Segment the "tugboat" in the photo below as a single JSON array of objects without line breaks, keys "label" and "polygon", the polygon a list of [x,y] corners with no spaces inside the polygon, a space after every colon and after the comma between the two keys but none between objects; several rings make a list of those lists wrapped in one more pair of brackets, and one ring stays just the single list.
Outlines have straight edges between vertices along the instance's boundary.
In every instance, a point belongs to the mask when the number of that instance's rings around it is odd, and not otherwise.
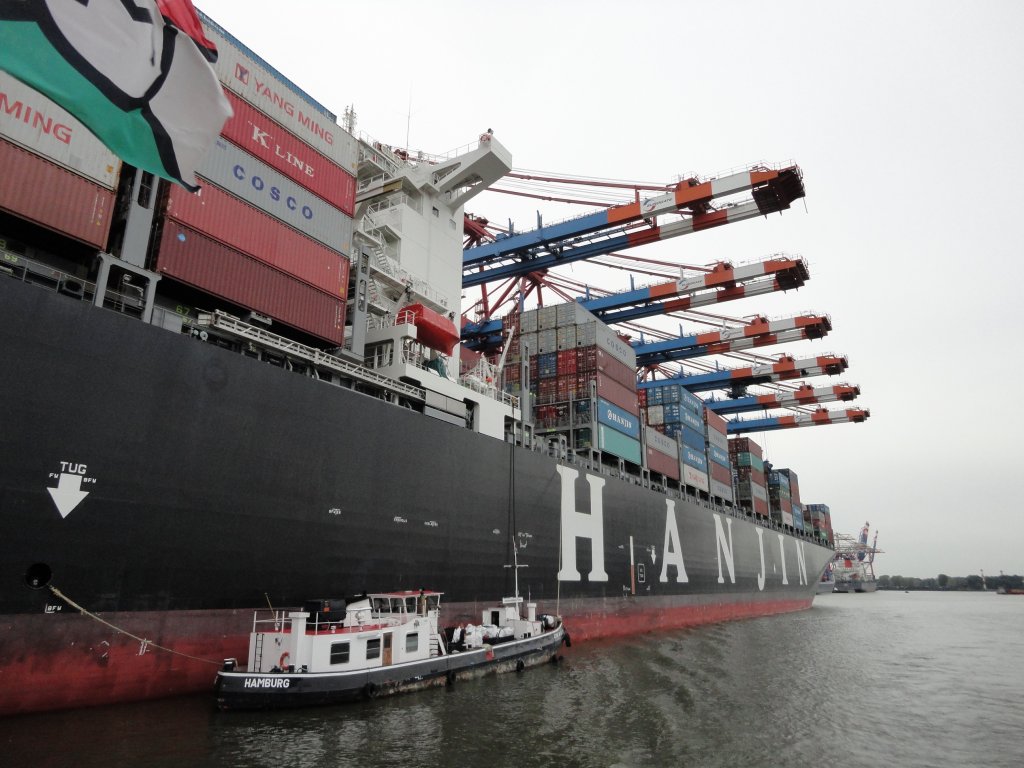
[{"label": "tugboat", "polygon": [[345,602],[343,611],[336,611],[337,600],[308,601],[302,610],[256,610],[250,639],[247,670],[237,670],[237,659],[226,659],[216,681],[216,700],[220,710],[261,709],[322,705],[356,701],[454,683],[458,680],[498,672],[515,671],[557,660],[560,646],[571,644],[560,617],[536,613],[536,603],[526,603],[527,618],[521,616],[522,597],[504,597],[500,605],[483,609],[480,624],[439,629],[441,592],[421,590],[369,593]]}]

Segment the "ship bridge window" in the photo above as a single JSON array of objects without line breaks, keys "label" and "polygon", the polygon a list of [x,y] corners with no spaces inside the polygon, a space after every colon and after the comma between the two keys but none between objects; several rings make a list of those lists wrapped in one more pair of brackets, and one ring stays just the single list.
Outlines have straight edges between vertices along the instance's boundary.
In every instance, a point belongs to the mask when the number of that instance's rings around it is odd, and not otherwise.
[{"label": "ship bridge window", "polygon": [[380,638],[375,638],[367,641],[366,656],[367,660],[380,658],[381,654],[381,642]]},{"label": "ship bridge window", "polygon": [[350,657],[350,642],[337,642],[331,644],[330,655],[330,664],[334,665],[341,664],[348,664]]},{"label": "ship bridge window", "polygon": [[412,633],[406,636],[406,647],[405,649],[407,653],[413,653],[417,651],[419,646],[419,633]]}]

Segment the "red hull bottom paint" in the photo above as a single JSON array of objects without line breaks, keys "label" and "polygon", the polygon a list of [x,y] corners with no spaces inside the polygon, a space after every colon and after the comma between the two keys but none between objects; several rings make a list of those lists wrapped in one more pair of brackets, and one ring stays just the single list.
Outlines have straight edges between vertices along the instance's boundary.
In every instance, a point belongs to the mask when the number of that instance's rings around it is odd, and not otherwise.
[{"label": "red hull bottom paint", "polygon": [[[77,615],[7,615],[0,623],[0,716],[86,707],[207,692],[212,696],[215,673],[224,658],[234,657],[244,664],[248,654],[248,634],[251,628],[252,610],[216,610],[104,614],[103,618],[118,628],[178,653],[172,653],[144,644],[91,618]],[[562,602],[566,625],[573,642],[631,636],[641,633],[677,629],[808,609],[814,596],[801,599],[711,601],[672,605],[649,599],[583,600]],[[461,603],[444,606],[442,619],[446,625],[478,621],[483,604]],[[555,612],[555,604],[540,604],[537,612]]]}]

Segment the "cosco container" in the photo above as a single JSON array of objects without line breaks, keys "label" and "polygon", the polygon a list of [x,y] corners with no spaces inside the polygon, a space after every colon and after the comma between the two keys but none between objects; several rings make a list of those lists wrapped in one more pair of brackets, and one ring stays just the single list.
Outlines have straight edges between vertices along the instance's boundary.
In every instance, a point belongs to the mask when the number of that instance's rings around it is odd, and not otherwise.
[{"label": "cosco container", "polygon": [[[0,70],[0,136],[68,170],[85,177],[108,190],[113,190],[117,184],[121,161],[80,122],[68,112],[43,95]],[[5,164],[2,171],[5,175],[11,173]]]},{"label": "cosco container", "polygon": [[170,190],[166,210],[167,216],[191,228],[302,280],[335,296],[344,296],[347,290],[348,259],[212,185],[203,186],[199,193],[192,194],[175,184]]},{"label": "cosco container", "polygon": [[660,453],[677,461],[679,452],[678,442],[649,427],[645,429],[645,437],[648,448]]},{"label": "cosco container", "polygon": [[207,152],[198,170],[199,174],[210,182],[317,241],[342,254],[351,254],[353,221],[349,216],[224,139],[219,137]]},{"label": "cosco container", "polygon": [[222,84],[261,111],[271,117],[302,140],[353,174],[357,171],[358,147],[357,140],[337,125],[330,113],[279,75],[263,62],[210,25],[204,24],[207,37],[217,45],[218,57],[213,66]]},{"label": "cosco container", "polygon": [[0,209],[54,231],[100,249],[106,248],[115,198],[113,192],[5,140],[0,139]]},{"label": "cosco container", "polygon": [[585,323],[583,328],[594,327],[595,341],[596,345],[630,368],[636,370],[636,358],[635,351],[629,343],[621,338],[608,326],[604,322],[596,321]]},{"label": "cosco container", "polygon": [[345,297],[326,293],[261,261],[226,246],[198,232],[169,221],[164,226],[156,261],[157,271],[245,308],[253,310],[333,344],[340,345],[344,342]]},{"label": "cosco container", "polygon": [[279,124],[228,90],[226,94],[235,113],[223,127],[222,135],[243,150],[271,166],[292,180],[350,216],[354,213],[356,186],[356,180],[352,170],[342,167],[300,140]]}]

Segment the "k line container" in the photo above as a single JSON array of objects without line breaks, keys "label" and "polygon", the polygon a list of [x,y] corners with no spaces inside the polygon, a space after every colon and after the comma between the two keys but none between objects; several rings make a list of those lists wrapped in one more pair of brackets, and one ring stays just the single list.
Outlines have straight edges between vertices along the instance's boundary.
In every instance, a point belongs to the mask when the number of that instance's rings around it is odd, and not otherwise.
[{"label": "k line container", "polygon": [[[64,168],[87,178],[108,190],[115,190],[122,162],[80,122],[69,113],[48,98],[0,70],[0,136]],[[9,173],[5,165],[3,173]]]},{"label": "k line container", "polygon": [[227,121],[221,133],[224,137],[245,151],[271,166],[292,180],[350,216],[354,213],[356,180],[351,171],[347,170],[299,139],[279,124],[228,90],[226,93],[234,111],[233,117]]},{"label": "k line container", "polygon": [[208,24],[203,25],[209,39],[217,45],[218,58],[213,66],[222,84],[279,123],[302,140],[355,175],[358,157],[358,144],[355,138],[346,132],[324,113],[323,108],[284,82],[279,76],[219,32]]},{"label": "k line container", "polygon": [[172,185],[165,214],[170,218],[331,294],[344,298],[347,290],[348,259],[212,185],[203,186],[195,195],[176,185]]},{"label": "k line container", "polygon": [[275,320],[337,345],[344,341],[345,301],[343,297],[333,296],[246,254],[239,252],[184,226],[169,221],[165,223],[156,260],[157,271],[236,304],[269,316]]},{"label": "k line container", "polygon": [[205,155],[198,171],[201,176],[219,187],[315,240],[342,254],[351,254],[353,223],[351,217],[223,138],[218,138]]},{"label": "k line container", "polygon": [[114,192],[62,167],[5,140],[0,139],[0,209],[49,229],[100,249],[106,248],[114,203]]}]

